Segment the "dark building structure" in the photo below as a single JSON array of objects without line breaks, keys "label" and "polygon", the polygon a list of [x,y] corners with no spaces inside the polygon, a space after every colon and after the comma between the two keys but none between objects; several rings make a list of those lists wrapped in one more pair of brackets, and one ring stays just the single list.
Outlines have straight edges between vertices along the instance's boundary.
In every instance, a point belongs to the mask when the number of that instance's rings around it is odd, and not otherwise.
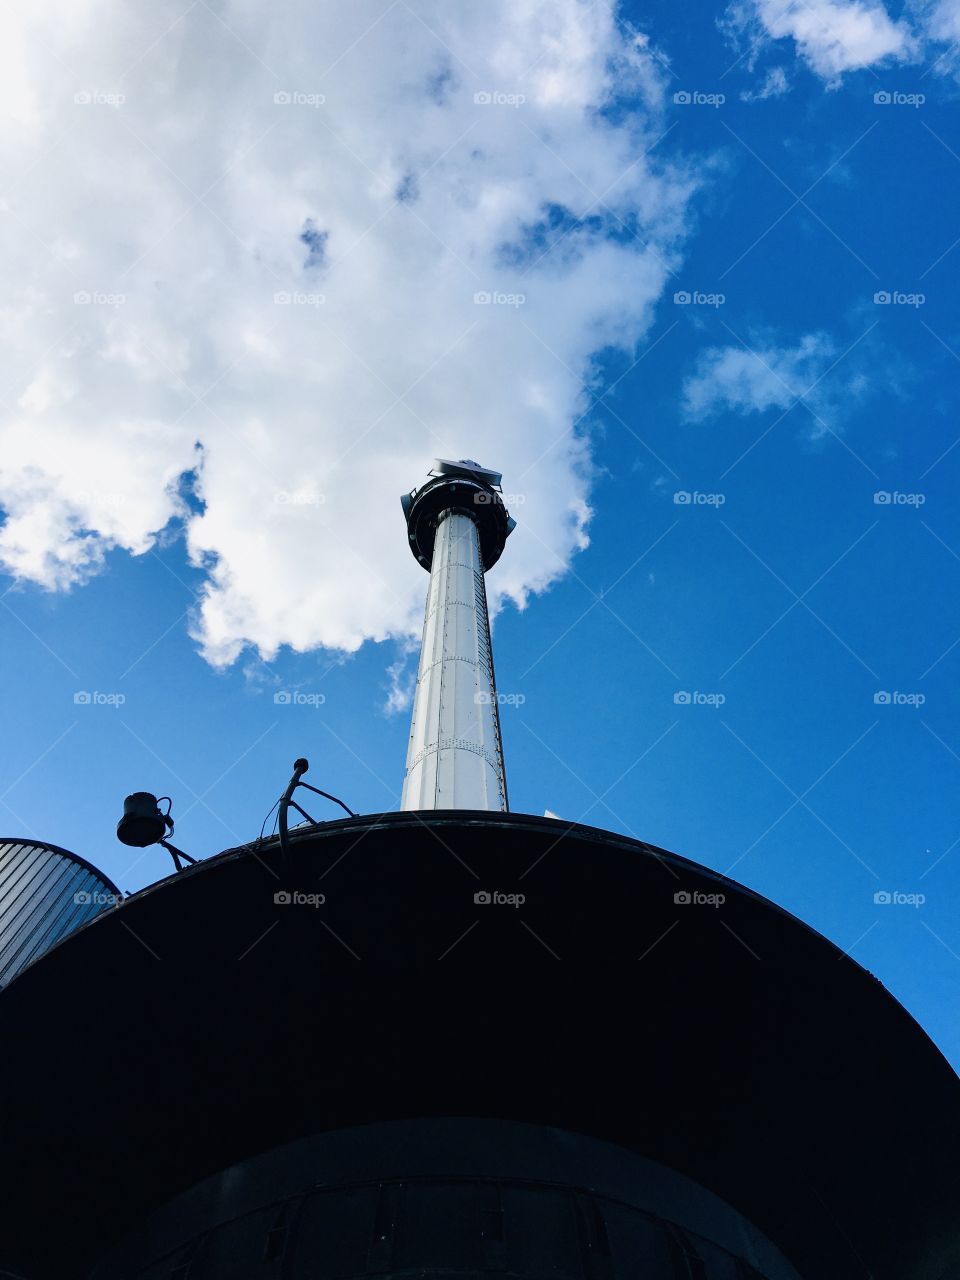
[{"label": "dark building structure", "polygon": [[[792,916],[734,882],[662,849],[583,825],[505,812],[494,784],[489,808],[419,808],[301,826],[208,859],[131,896],[46,951],[0,993],[0,1142],[6,1177],[0,1204],[0,1268],[26,1280],[480,1280],[960,1280],[960,1081],[925,1034],[870,973]],[[455,644],[437,651],[449,665],[463,661],[492,689],[492,667],[475,648],[458,657]],[[477,626],[452,627],[476,647]],[[431,743],[447,751],[440,720]]]}]

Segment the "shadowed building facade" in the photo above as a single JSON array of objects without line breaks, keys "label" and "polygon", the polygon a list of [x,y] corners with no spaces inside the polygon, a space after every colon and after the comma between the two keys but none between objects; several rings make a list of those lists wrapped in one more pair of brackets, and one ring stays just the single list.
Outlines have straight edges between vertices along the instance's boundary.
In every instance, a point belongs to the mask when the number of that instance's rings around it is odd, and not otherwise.
[{"label": "shadowed building facade", "polygon": [[502,550],[510,525],[501,501],[465,502],[466,493],[499,494],[496,474],[465,462],[445,464],[405,504],[411,550],[432,574],[402,811],[314,824],[222,853],[131,896],[43,954],[0,993],[0,1144],[8,1177],[0,1206],[0,1267],[29,1280],[330,1280],[510,1277],[568,1280],[960,1280],[960,1083],[932,1042],[869,972],[785,911],[707,868],[642,842],[578,824],[508,812],[485,603],[474,555],[486,571]]}]

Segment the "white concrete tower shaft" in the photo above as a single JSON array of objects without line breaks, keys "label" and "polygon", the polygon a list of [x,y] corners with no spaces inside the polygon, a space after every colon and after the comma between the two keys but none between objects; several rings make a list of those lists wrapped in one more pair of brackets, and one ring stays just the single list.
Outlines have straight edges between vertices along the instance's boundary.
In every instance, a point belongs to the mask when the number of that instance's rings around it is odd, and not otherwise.
[{"label": "white concrete tower shaft", "polygon": [[431,570],[401,805],[403,810],[466,809],[507,811],[507,793],[484,575],[498,556],[512,525],[490,477],[499,485],[499,476],[470,463],[438,462],[431,482],[405,500],[412,551]]}]

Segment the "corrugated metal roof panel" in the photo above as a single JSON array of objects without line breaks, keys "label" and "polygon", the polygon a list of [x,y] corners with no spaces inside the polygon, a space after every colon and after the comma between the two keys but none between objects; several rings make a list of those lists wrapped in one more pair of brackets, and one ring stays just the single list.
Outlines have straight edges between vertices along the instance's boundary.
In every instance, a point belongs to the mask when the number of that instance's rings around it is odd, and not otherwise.
[{"label": "corrugated metal roof panel", "polygon": [[74,930],[120,900],[121,895],[113,884],[87,862],[66,850],[38,841],[0,838],[0,986],[6,985],[29,964]]}]

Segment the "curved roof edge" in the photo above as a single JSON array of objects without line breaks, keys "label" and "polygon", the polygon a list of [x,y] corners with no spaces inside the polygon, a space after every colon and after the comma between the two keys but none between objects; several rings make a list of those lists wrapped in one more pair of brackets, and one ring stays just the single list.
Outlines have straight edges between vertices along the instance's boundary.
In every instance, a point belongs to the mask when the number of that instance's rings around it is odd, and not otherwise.
[{"label": "curved roof edge", "polygon": [[104,872],[83,857],[53,843],[28,837],[11,836],[7,837],[0,836],[0,846],[9,845],[19,845],[37,849],[41,849],[58,854],[62,857],[77,864],[100,879],[105,886],[118,896],[123,897],[122,892]]}]

